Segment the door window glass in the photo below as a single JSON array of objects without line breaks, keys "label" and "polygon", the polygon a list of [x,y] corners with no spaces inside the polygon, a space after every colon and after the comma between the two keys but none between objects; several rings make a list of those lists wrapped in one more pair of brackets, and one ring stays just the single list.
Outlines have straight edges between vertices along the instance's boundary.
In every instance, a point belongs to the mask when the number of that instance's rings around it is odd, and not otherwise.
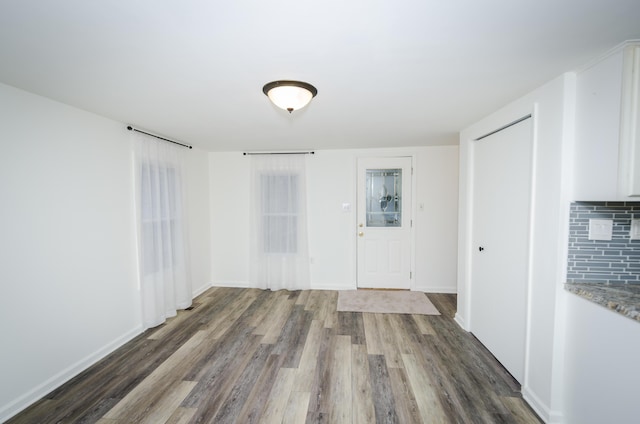
[{"label": "door window glass", "polygon": [[402,169],[366,169],[366,223],[367,227],[401,227],[402,223],[402,195],[401,191],[402,183]]}]

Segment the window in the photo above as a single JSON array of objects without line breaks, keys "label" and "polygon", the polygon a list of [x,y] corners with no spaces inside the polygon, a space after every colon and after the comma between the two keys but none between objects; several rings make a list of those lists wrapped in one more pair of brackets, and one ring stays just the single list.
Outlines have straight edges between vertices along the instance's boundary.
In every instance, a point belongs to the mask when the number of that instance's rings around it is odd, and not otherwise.
[{"label": "window", "polygon": [[162,165],[154,165],[146,163],[141,165],[140,186],[140,210],[142,247],[141,270],[144,275],[155,273],[176,265],[177,257],[173,252],[174,247],[177,246],[178,225],[178,209],[181,204],[179,185],[179,177],[174,167]]},{"label": "window", "polygon": [[264,174],[260,176],[261,208],[263,230],[262,235],[263,249],[264,253],[297,253],[298,249],[299,181],[298,175],[292,174],[280,174],[276,175]]},{"label": "window", "polygon": [[295,290],[309,288],[309,258],[307,241],[305,157],[301,155],[275,155],[255,155],[251,157],[250,210],[250,281],[255,287],[266,288],[274,290],[284,289]]}]

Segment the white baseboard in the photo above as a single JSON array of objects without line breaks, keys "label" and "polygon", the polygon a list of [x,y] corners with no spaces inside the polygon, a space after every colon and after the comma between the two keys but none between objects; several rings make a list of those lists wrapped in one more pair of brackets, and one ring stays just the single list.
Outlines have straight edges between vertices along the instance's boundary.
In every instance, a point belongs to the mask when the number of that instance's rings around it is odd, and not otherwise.
[{"label": "white baseboard", "polygon": [[446,286],[436,287],[428,286],[430,287],[413,287],[412,290],[416,291],[420,291],[425,293],[444,294],[457,294],[457,288],[455,287]]},{"label": "white baseboard", "polygon": [[[356,285],[351,283],[339,284],[324,284],[312,284],[310,289],[315,290],[353,290],[357,289]],[[213,287],[221,287],[244,288],[255,288],[247,282],[235,281],[221,281],[219,282],[214,282],[210,285]]]},{"label": "white baseboard", "polygon": [[215,281],[211,283],[211,287],[222,287],[243,288],[252,288],[252,287],[248,282],[240,281]]},{"label": "white baseboard", "polygon": [[0,422],[4,422],[60,386],[108,355],[143,332],[142,325],[129,331],[106,345],[95,352],[78,361],[42,383],[17,398],[8,404],[0,407]]},{"label": "white baseboard", "polygon": [[312,284],[311,290],[332,290],[336,291],[351,290],[356,290],[357,288],[356,284],[354,283],[331,284],[322,283],[320,284]]},{"label": "white baseboard", "polygon": [[196,299],[195,298],[202,294],[213,286],[214,285],[210,282],[208,282],[208,283],[192,292],[192,298]]},{"label": "white baseboard", "polygon": [[466,325],[466,323],[464,319],[456,312],[455,317],[454,315],[454,320],[463,330],[468,331],[469,331]]},{"label": "white baseboard", "polygon": [[553,411],[543,402],[540,399],[535,393],[531,391],[529,387],[522,387],[522,390],[521,390],[523,398],[542,420],[547,424],[560,424],[564,423],[564,417],[562,413],[557,411]]},{"label": "white baseboard", "polygon": [[[357,290],[357,284],[355,283],[312,283],[310,289],[315,290],[334,290],[338,291],[343,290]],[[447,286],[443,286],[441,287],[414,287],[412,290],[429,293],[457,294],[457,289]],[[222,287],[245,288],[254,288],[251,284],[245,281],[215,281],[211,283],[211,287]]]}]

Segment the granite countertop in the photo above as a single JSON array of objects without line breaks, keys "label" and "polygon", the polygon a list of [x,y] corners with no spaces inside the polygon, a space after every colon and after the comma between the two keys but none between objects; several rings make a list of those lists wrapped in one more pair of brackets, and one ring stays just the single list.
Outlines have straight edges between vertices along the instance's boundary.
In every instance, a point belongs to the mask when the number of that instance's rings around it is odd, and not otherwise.
[{"label": "granite countertop", "polygon": [[640,321],[640,284],[616,284],[594,283],[565,283],[565,289],[588,300],[606,307],[625,316],[635,320]]}]

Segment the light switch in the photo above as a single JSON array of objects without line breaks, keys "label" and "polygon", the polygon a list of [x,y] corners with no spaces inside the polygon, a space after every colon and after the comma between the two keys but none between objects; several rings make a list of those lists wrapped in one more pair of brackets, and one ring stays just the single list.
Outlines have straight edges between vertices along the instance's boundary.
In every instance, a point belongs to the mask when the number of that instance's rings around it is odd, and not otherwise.
[{"label": "light switch", "polygon": [[631,223],[629,238],[632,240],[640,240],[640,219],[633,219],[632,218]]},{"label": "light switch", "polygon": [[588,240],[612,240],[613,220],[609,219],[589,219],[589,233]]}]

